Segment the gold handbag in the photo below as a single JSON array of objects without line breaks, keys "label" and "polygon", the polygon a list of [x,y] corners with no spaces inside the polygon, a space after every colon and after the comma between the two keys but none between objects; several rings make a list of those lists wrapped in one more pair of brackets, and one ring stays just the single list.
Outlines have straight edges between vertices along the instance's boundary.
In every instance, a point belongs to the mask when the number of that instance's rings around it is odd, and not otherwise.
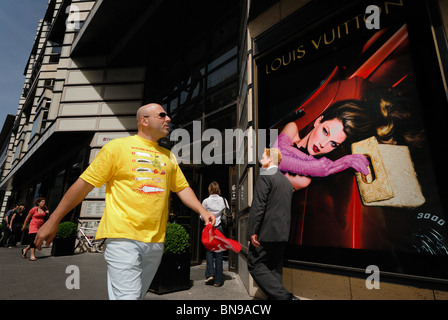
[{"label": "gold handbag", "polygon": [[376,138],[372,137],[352,144],[352,154],[364,154],[370,160],[369,174],[366,176],[358,172],[356,174],[356,178],[358,187],[362,201],[365,206],[417,207],[421,206],[425,201],[413,164],[408,147],[401,145],[379,144]]}]

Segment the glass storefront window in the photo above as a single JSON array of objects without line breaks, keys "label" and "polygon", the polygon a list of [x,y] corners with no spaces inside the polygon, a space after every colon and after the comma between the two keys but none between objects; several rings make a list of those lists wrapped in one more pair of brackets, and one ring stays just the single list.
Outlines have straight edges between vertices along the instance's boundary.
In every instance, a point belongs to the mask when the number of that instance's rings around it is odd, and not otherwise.
[{"label": "glass storefront window", "polygon": [[34,136],[37,132],[38,131],[38,127],[40,124],[42,114],[40,111],[39,114],[37,114],[34,120],[30,136],[30,141],[32,140]]},{"label": "glass storefront window", "polygon": [[51,195],[47,202],[48,202],[48,207],[51,208],[56,208],[63,194],[64,190],[63,191],[63,186],[65,174],[66,170],[60,170],[56,175],[54,179],[52,188],[51,189]]},{"label": "glass storefront window", "polygon": [[[208,93],[206,101],[205,110],[206,114],[220,109],[230,104],[235,102],[238,94],[238,89],[235,81],[229,85],[229,86],[225,87],[220,90],[217,90],[212,93]],[[234,125],[234,123],[231,124]]]},{"label": "glass storefront window", "polygon": [[228,79],[237,74],[237,60],[236,58],[219,68],[215,71],[209,74],[207,78],[207,88],[210,89],[223,82]]},{"label": "glass storefront window", "polygon": [[208,69],[209,71],[212,70],[221,64],[233,57],[236,56],[238,49],[238,47],[236,46],[234,47],[215,60],[208,64]]}]

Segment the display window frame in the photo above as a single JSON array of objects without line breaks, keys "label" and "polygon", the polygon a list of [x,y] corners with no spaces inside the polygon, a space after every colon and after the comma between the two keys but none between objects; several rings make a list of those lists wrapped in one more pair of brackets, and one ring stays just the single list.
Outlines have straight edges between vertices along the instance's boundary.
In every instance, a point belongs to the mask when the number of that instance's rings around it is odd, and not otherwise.
[{"label": "display window frame", "polygon": [[[286,258],[289,262],[364,272],[369,265],[376,265],[381,272],[400,277],[436,280],[448,283],[448,253],[446,244],[448,239],[448,222],[444,165],[438,142],[443,135],[448,107],[446,86],[447,70],[446,60],[439,54],[447,50],[446,38],[440,37],[443,29],[438,11],[438,3],[432,0],[422,1],[401,0],[387,1],[343,1],[312,1],[275,26],[253,39],[254,49],[255,80],[257,117],[255,121],[258,129],[283,128],[289,122],[301,118],[308,124],[303,126],[301,136],[309,132],[316,117],[308,106],[325,104],[324,111],[337,95],[328,96],[337,77],[339,90],[351,80],[350,88],[356,88],[355,93],[347,96],[351,99],[369,100],[371,95],[378,97],[379,92],[398,92],[394,87],[406,86],[416,106],[412,111],[425,135],[423,150],[408,146],[425,202],[410,209],[390,209],[391,214],[384,213],[382,223],[396,225],[392,227],[376,228],[367,225],[374,209],[364,210],[366,202],[361,198],[359,184],[352,188],[351,196],[357,197],[360,208],[356,217],[354,213],[349,225],[343,225],[347,232],[341,232],[341,238],[331,238],[333,227],[327,220],[328,233],[311,218],[292,212],[292,227]],[[364,19],[371,15],[365,11],[370,4],[380,9],[380,28],[369,29]],[[390,52],[404,51],[396,55],[405,58],[390,62],[380,48],[396,45],[400,36],[406,38]],[[337,186],[338,181],[356,181],[354,171],[347,170],[337,174],[327,182]],[[397,65],[405,60],[407,64],[409,77],[396,79],[395,68],[384,69],[384,65]],[[309,195],[319,193],[319,185],[325,184],[326,178],[311,183],[313,189],[307,189],[305,199],[292,201],[317,201]],[[378,55],[383,57],[376,67],[380,71],[367,71],[368,59],[375,59]],[[381,85],[361,89],[365,82],[352,80],[359,76]],[[335,152],[327,157],[335,161],[340,155]],[[363,223],[355,228],[355,218],[362,219]],[[313,215],[318,216],[319,209],[314,208]],[[350,233],[350,237],[346,242],[342,237]],[[372,208],[385,208],[382,203]],[[373,225],[379,223],[381,219],[374,219]],[[332,213],[323,209],[328,218]],[[384,235],[376,230],[386,230]],[[333,216],[333,225],[338,223]],[[434,232],[440,235],[431,238]],[[371,50],[369,58],[364,57]],[[358,62],[364,58],[364,65]]]}]

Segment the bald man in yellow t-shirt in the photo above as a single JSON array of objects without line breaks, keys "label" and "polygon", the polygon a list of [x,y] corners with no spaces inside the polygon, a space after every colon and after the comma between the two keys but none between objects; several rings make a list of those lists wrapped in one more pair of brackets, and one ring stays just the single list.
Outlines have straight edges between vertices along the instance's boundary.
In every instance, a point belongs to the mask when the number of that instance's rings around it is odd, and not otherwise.
[{"label": "bald man in yellow t-shirt", "polygon": [[40,251],[44,240],[48,246],[55,237],[58,225],[64,216],[80,203],[94,187],[100,187],[106,183],[106,206],[95,238],[107,238],[105,256],[108,266],[108,290],[110,299],[142,299],[145,295],[160,263],[163,250],[167,221],[169,193],[175,191],[183,203],[196,212],[208,223],[215,224],[215,216],[204,209],[186,180],[174,157],[169,150],[159,146],[157,141],[168,134],[170,118],[159,104],[152,103],[142,106],[137,113],[138,133],[134,136],[115,139],[105,145],[89,166],[67,192],[47,222],[40,228],[35,241],[36,246]]}]

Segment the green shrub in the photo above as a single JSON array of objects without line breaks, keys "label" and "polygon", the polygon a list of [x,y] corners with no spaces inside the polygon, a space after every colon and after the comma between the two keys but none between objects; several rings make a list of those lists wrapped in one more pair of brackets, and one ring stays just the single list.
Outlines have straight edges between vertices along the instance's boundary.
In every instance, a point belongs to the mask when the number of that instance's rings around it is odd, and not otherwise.
[{"label": "green shrub", "polygon": [[59,224],[58,229],[56,235],[56,237],[63,238],[68,238],[77,234],[78,227],[76,223],[67,221],[68,222],[63,222]]},{"label": "green shrub", "polygon": [[178,224],[174,223],[168,222],[167,227],[166,236],[164,244],[164,253],[168,252],[170,253],[179,254],[188,252],[190,245],[190,239],[189,235],[185,229],[185,228]]}]

